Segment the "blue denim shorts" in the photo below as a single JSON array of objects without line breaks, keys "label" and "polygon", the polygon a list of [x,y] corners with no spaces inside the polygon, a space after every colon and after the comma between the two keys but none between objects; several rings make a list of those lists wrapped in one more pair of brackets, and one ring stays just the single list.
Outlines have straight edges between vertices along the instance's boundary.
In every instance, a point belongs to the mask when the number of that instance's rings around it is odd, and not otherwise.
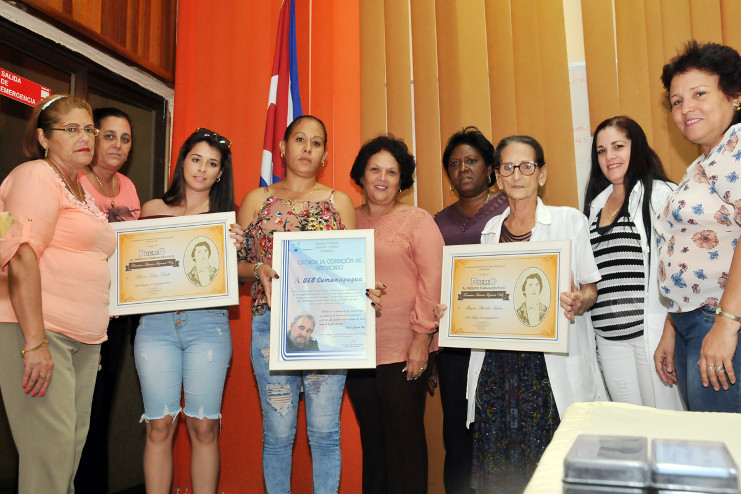
[{"label": "blue denim shorts", "polygon": [[134,344],[135,362],[141,386],[145,410],[141,419],[146,421],[163,418],[168,415],[175,418],[181,410],[181,390],[184,394],[185,405],[182,409],[185,415],[202,419],[219,419],[221,415],[221,405],[226,375],[232,352],[231,336],[227,310],[223,308],[213,309],[181,311],[145,315],[141,317]]}]

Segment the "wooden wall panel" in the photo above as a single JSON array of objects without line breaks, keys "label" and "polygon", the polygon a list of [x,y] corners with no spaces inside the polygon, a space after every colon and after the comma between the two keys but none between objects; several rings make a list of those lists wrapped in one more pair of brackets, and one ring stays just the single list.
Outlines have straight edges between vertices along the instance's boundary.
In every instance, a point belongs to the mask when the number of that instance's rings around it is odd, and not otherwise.
[{"label": "wooden wall panel", "polygon": [[177,14],[177,0],[22,0],[23,3],[52,20],[69,28],[78,34],[148,71],[170,83],[174,83],[175,53],[175,29]]}]

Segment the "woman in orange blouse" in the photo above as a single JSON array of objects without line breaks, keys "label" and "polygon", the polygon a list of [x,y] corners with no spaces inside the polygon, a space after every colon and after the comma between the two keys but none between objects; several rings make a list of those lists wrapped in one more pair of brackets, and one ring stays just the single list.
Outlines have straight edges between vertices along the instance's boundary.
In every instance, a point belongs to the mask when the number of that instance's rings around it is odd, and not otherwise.
[{"label": "woman in orange blouse", "polygon": [[360,427],[363,455],[363,493],[425,493],[427,489],[427,452],[424,425],[425,393],[433,351],[438,350],[433,307],[439,300],[440,294],[443,239],[432,217],[425,210],[399,202],[398,193],[412,186],[415,161],[404,142],[387,136],[381,136],[366,143],[359,152],[351,171],[351,178],[365,190],[367,202],[356,209],[358,228],[374,229],[376,277],[386,285],[383,295],[383,305],[378,311],[376,322],[377,369],[348,371],[347,388]]},{"label": "woman in orange blouse", "polygon": [[0,338],[0,385],[14,440],[19,453],[19,493],[63,493],[74,491],[73,481],[86,436],[101,343],[107,338],[109,273],[107,259],[114,251],[115,239],[105,217],[79,183],[78,172],[92,160],[97,130],[94,126],[91,108],[84,99],[70,95],[52,95],[39,103],[33,111],[24,143],[26,154],[33,160],[17,166],[0,186],[0,210],[10,213],[16,222],[0,241]]}]

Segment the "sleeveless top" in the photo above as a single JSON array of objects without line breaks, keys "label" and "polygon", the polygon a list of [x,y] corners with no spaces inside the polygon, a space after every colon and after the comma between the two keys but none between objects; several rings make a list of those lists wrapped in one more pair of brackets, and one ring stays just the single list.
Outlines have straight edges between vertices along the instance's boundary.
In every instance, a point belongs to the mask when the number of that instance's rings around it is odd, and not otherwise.
[{"label": "sleeveless top", "polygon": [[[292,201],[272,196],[268,190],[268,195],[254,221],[248,225],[245,231],[247,262],[272,264],[273,250],[273,236],[275,232],[338,230],[345,229],[339,214],[333,203],[334,189],[327,200],[319,201]],[[263,285],[259,280],[252,285],[251,294],[253,298],[252,313],[258,314],[268,307]]]}]

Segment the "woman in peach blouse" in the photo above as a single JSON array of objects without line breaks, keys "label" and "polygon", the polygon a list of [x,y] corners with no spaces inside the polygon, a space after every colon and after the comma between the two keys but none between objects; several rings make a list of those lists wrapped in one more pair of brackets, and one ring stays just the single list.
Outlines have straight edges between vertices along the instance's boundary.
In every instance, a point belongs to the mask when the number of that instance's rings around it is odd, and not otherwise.
[{"label": "woman in peach blouse", "polygon": [[377,368],[369,370],[349,370],[347,378],[347,388],[360,427],[363,456],[363,493],[401,493],[410,494],[427,492],[427,453],[424,423],[425,395],[431,364],[438,346],[432,308],[439,300],[440,294],[443,239],[431,215],[422,209],[402,203],[398,198],[399,192],[412,186],[415,162],[404,141],[381,135],[363,145],[352,167],[351,176],[365,191],[367,202],[356,209],[359,229],[374,229],[376,278],[384,282],[383,306],[378,309],[376,322]]},{"label": "woman in peach blouse", "polygon": [[19,453],[19,494],[74,492],[73,481],[86,436],[101,343],[107,338],[109,276],[107,260],[114,250],[115,239],[105,217],[79,183],[78,172],[92,160],[97,130],[94,126],[91,108],[84,99],[70,95],[53,95],[41,101],[33,111],[24,143],[26,154],[33,160],[17,166],[0,185],[0,211],[9,212],[16,222],[0,241],[0,358],[0,387],[15,443]]}]

